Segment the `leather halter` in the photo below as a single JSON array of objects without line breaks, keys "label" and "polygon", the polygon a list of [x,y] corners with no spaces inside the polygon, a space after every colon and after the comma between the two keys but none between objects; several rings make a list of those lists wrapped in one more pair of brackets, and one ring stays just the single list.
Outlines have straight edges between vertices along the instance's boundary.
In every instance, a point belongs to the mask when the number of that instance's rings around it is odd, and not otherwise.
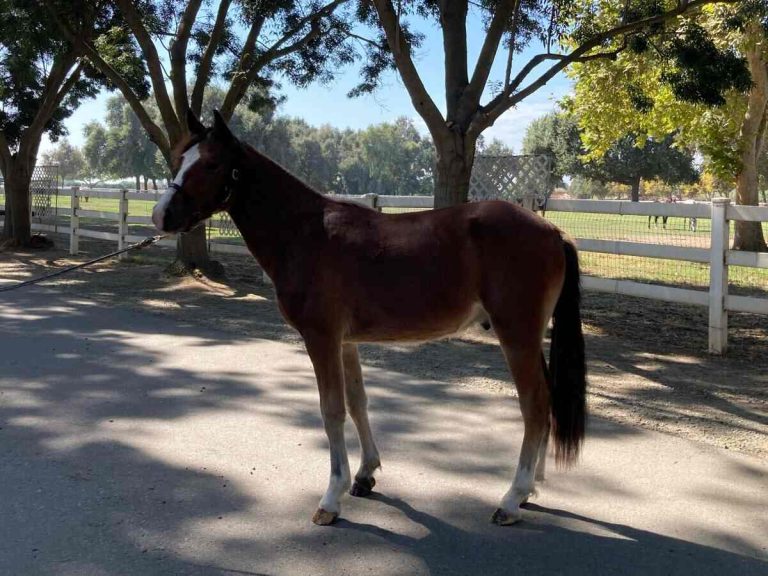
[{"label": "leather halter", "polygon": [[[238,168],[233,168],[230,177],[230,181],[225,185],[223,190],[224,194],[224,198],[214,211],[216,212],[221,211],[228,210],[232,202],[235,189],[240,177],[240,172]],[[182,186],[172,181],[167,187],[175,192],[181,192]]]},{"label": "leather halter", "polygon": [[224,188],[225,197],[217,210],[228,210],[231,205],[233,196],[236,186],[237,182],[239,182],[240,172],[238,168],[233,168],[230,177],[230,181]]}]

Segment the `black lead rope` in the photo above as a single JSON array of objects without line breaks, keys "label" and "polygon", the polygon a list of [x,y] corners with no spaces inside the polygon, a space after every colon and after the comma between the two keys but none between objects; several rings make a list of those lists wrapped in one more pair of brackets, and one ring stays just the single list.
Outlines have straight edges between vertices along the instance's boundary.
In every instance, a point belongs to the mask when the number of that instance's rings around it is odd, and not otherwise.
[{"label": "black lead rope", "polygon": [[79,264],[39,277],[9,286],[0,287],[0,292],[5,292],[36,284],[45,280],[65,274],[94,264],[132,250],[139,250],[154,244],[168,235],[156,235],[148,238],[124,248],[99,257],[83,263]]}]

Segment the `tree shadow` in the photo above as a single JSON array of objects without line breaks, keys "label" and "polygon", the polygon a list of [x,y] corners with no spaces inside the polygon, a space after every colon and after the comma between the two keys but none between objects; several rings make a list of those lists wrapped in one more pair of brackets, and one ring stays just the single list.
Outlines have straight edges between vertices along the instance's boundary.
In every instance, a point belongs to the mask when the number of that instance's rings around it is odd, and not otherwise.
[{"label": "tree shadow", "polygon": [[[226,518],[256,504],[252,494],[243,494],[205,464],[204,454],[199,468],[182,467],[158,450],[147,449],[137,430],[150,423],[160,426],[172,421],[231,410],[262,393],[250,374],[237,371],[213,374],[167,364],[164,350],[138,344],[154,336],[157,323],[137,322],[133,313],[38,289],[0,301],[0,330],[3,353],[0,365],[0,574],[217,574],[225,571],[191,567],[172,551],[195,524]],[[234,341],[234,336],[224,333],[200,334],[199,327],[170,323],[164,328],[172,338],[210,348]]]},{"label": "tree shadow", "polygon": [[[34,290],[0,302],[0,329],[3,351],[0,370],[0,574],[204,574],[355,573],[373,568],[377,573],[496,574],[524,571],[561,574],[565,567],[594,572],[623,571],[646,573],[661,566],[678,569],[677,558],[705,574],[735,566],[742,574],[757,573],[765,564],[725,551],[585,517],[562,519],[592,526],[586,528],[558,523],[557,516],[534,508],[518,528],[502,529],[478,523],[492,508],[487,500],[465,495],[459,501],[440,495],[440,477],[450,472],[476,493],[484,486],[507,484],[523,433],[515,403],[493,394],[452,382],[418,377],[418,370],[392,371],[366,364],[365,373],[371,398],[373,424],[384,455],[408,445],[424,471],[422,483],[432,502],[423,512],[397,498],[380,495],[346,504],[350,516],[332,530],[309,528],[309,519],[327,472],[327,457],[310,364],[300,347],[270,357],[270,342],[251,335],[202,329],[193,323],[116,308],[46,290]],[[637,497],[619,483],[592,474],[587,483],[555,482],[556,492],[567,498],[589,489],[623,502]],[[630,427],[593,418],[590,434],[610,441],[639,433]],[[454,351],[451,362],[477,364],[473,342],[438,343]],[[225,371],[211,371],[205,359],[223,353],[221,346],[231,347]],[[407,369],[416,350],[394,349],[391,364]],[[275,453],[237,461],[249,447],[275,444]],[[272,503],[271,482],[291,483],[290,497]],[[724,547],[758,554],[736,536],[723,534]],[[740,463],[738,474],[760,482],[760,470]],[[182,346],[188,351],[179,362],[169,359],[168,346]],[[365,513],[382,514],[377,527],[355,517]],[[481,346],[483,356],[503,358],[497,348]],[[255,356],[253,365],[240,362],[247,351]],[[411,525],[389,527],[400,515]],[[299,440],[302,445],[295,453],[285,449]],[[223,445],[234,437],[241,447]],[[740,510],[747,500],[732,502]],[[348,425],[350,446],[356,442]]]}]

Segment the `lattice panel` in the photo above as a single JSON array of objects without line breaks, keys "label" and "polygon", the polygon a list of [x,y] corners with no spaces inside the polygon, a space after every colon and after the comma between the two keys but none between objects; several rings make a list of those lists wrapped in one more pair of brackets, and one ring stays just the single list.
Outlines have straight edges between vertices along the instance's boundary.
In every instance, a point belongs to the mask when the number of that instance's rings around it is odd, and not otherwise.
[{"label": "lattice panel", "polygon": [[532,196],[536,205],[540,207],[544,206],[552,191],[552,182],[551,171],[552,161],[551,157],[545,155],[527,156],[487,156],[481,155],[476,157],[470,182],[469,198],[474,201],[478,200],[503,199],[522,204],[526,196]]},{"label": "lattice panel", "polygon": [[240,233],[227,212],[219,212],[211,222],[215,222],[214,226],[217,230],[219,236],[228,237],[239,237]]},{"label": "lattice panel", "polygon": [[55,224],[57,215],[58,177],[59,166],[55,165],[48,166],[35,166],[30,184],[30,192],[32,219],[33,222],[44,224]]}]

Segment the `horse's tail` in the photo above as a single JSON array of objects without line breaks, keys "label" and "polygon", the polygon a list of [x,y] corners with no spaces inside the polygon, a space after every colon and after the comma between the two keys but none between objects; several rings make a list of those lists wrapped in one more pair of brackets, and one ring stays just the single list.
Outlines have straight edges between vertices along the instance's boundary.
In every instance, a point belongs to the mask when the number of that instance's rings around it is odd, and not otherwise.
[{"label": "horse's tail", "polygon": [[563,238],[563,243],[565,258],[565,277],[563,287],[554,311],[550,355],[551,420],[556,460],[558,464],[570,464],[576,459],[585,434],[586,412],[586,379],[585,350],[580,311],[580,272],[577,251],[571,239]]}]

